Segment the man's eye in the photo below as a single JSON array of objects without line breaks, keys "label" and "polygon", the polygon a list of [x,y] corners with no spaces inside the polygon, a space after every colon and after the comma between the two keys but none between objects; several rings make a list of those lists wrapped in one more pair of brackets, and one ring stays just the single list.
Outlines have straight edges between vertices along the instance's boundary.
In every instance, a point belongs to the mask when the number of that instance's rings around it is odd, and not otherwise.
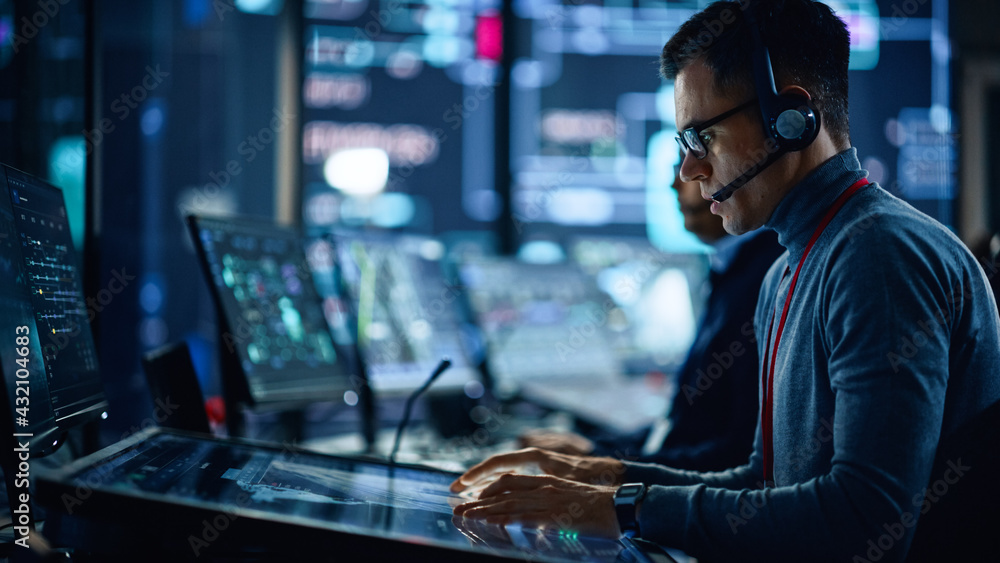
[{"label": "man's eye", "polygon": [[707,148],[711,141],[712,137],[709,133],[703,132],[702,131],[699,135],[700,140],[705,147]]}]

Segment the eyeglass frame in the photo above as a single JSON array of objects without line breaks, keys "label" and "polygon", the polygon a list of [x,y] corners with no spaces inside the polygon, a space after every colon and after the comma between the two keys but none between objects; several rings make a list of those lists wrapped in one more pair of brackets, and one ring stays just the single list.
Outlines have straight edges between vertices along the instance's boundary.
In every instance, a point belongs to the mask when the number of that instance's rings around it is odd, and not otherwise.
[{"label": "eyeglass frame", "polygon": [[[706,129],[744,110],[752,104],[757,103],[757,98],[753,98],[696,126],[689,127],[679,132],[675,139],[685,157],[689,151],[693,153],[698,160],[704,159],[708,154],[708,150],[704,145],[700,138],[700,133]],[[694,147],[690,146],[688,136],[690,136],[701,150],[701,155]]]}]

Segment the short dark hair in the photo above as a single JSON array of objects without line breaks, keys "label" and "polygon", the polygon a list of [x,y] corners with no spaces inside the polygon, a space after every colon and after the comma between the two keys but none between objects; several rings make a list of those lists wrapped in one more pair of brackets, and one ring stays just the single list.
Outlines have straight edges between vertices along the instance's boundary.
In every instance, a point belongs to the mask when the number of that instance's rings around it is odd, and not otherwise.
[{"label": "short dark hair", "polygon": [[760,28],[762,40],[768,48],[778,90],[787,85],[799,85],[809,92],[835,142],[849,144],[848,90],[849,34],[845,24],[824,4],[810,0],[742,0],[714,2],[685,22],[663,48],[660,60],[660,71],[665,78],[673,80],[689,64],[701,59],[713,72],[715,86],[723,96],[748,97],[754,92],[751,54],[753,39],[744,12],[751,9]]}]

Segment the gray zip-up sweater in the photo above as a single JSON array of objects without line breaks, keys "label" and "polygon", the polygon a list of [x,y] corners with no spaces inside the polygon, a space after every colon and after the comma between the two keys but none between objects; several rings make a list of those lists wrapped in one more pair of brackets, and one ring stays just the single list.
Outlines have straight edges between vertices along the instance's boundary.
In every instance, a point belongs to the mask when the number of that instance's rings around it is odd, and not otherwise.
[{"label": "gray zip-up sweater", "polygon": [[[917,529],[917,519],[931,503],[925,496],[937,450],[956,438],[956,429],[1000,399],[1000,318],[983,272],[972,255],[948,229],[872,183],[850,198],[817,241],[800,272],[777,357],[774,381],[774,488],[763,488],[761,423],[749,464],[723,472],[703,474],[628,462],[624,479],[652,484],[640,510],[641,537],[708,559],[902,561]],[[791,277],[817,224],[840,193],[865,175],[852,148],[830,159],[790,191],[767,222],[788,252],[774,263],[761,290],[755,320],[760,358],[774,311],[776,329]],[[957,457],[942,478],[955,483],[970,469]]]}]

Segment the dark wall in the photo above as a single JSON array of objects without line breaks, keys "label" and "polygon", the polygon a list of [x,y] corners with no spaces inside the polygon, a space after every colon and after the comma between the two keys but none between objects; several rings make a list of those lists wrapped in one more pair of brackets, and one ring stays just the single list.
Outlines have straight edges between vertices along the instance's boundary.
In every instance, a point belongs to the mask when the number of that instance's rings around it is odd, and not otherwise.
[{"label": "dark wall", "polygon": [[94,227],[99,234],[99,262],[100,288],[122,273],[129,276],[129,286],[104,307],[99,316],[101,359],[112,414],[105,427],[105,440],[114,439],[136,427],[150,424],[155,414],[139,364],[140,355],[168,342],[187,340],[207,396],[218,393],[215,361],[216,329],[214,311],[182,221],[183,214],[231,212],[265,216],[273,214],[274,144],[256,149],[242,143],[270,124],[275,108],[274,74],[277,18],[215,9],[229,3],[108,0],[101,2],[98,18],[101,31],[100,56],[103,63],[101,112],[116,128],[105,138],[102,148],[103,175]]}]

